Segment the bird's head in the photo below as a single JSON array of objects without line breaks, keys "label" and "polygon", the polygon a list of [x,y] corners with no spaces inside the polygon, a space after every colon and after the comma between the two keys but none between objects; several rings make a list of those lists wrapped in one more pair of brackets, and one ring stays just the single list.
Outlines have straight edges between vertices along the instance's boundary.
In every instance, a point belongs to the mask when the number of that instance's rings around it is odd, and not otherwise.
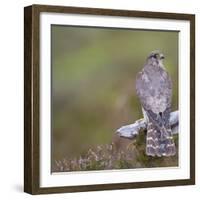
[{"label": "bird's head", "polygon": [[160,64],[162,67],[162,63],[165,57],[164,56],[160,51],[156,50],[154,51],[152,51],[147,58],[147,62],[153,64]]}]

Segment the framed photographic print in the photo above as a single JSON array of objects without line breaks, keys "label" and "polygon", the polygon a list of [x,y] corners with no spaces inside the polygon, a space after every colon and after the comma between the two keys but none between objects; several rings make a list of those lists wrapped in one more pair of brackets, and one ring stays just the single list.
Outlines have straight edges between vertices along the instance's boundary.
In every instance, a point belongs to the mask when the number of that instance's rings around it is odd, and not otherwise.
[{"label": "framed photographic print", "polygon": [[185,14],[104,9],[37,5],[33,5],[24,8],[24,72],[25,80],[24,89],[25,93],[24,116],[24,191],[33,194],[88,191],[132,188],[186,185],[195,184],[195,16],[191,14]]}]

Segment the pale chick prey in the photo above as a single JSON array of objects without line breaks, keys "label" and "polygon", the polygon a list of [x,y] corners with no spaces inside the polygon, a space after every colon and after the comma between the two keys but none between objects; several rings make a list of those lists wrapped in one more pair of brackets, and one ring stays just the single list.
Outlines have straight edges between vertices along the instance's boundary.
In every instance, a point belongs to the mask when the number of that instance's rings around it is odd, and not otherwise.
[{"label": "pale chick prey", "polygon": [[140,100],[144,117],[146,121],[147,125],[146,148],[146,154],[149,156],[159,156],[157,157],[166,156],[172,156],[176,154],[176,150],[174,140],[173,140],[171,127],[169,121],[171,109],[172,89],[172,82],[170,77],[163,64],[164,55],[158,51],[153,51],[147,58],[142,71],[138,73],[136,80],[136,92]]}]

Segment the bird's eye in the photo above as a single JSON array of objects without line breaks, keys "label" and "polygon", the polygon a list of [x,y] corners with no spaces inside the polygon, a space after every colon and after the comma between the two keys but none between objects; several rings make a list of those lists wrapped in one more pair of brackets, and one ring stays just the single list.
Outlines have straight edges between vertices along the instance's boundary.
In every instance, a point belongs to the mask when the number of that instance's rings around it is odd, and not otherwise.
[{"label": "bird's eye", "polygon": [[155,54],[151,57],[156,58],[157,58],[157,54]]}]

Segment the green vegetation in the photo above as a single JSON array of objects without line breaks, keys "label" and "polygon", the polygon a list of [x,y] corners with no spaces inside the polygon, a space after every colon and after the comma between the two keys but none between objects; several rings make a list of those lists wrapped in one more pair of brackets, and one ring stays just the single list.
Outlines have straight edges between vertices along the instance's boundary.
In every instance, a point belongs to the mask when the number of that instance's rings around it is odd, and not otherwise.
[{"label": "green vegetation", "polygon": [[[118,149],[115,143],[108,144],[104,145],[99,145],[96,147],[87,151],[77,158],[70,159],[66,158],[54,162],[52,171],[56,172],[73,171],[97,170],[121,169],[147,168],[156,167],[163,167],[178,166],[178,152],[175,156],[171,157],[154,157],[146,156],[145,151],[145,132],[139,134],[136,139],[128,144],[124,150]],[[176,135],[175,140],[176,146],[178,151],[178,139]]]}]

